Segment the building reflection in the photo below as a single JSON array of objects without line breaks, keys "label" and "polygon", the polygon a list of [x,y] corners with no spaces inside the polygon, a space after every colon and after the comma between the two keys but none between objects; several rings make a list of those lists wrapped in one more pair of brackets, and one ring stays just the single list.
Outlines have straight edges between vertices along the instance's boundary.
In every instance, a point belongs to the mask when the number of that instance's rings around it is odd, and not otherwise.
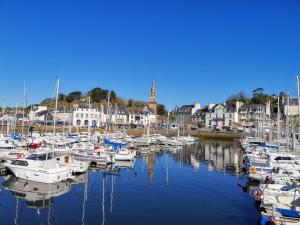
[{"label": "building reflection", "polygon": [[198,169],[200,166],[201,162],[207,163],[209,171],[218,170],[225,171],[229,171],[235,173],[239,173],[239,169],[242,165],[241,157],[241,153],[238,144],[234,142],[218,141],[214,141],[208,140],[210,141],[201,141],[200,143],[193,145],[184,147],[184,149],[180,151],[173,151],[172,155],[173,155],[174,159],[178,161],[183,164],[187,164],[192,166],[193,168]]},{"label": "building reflection", "polygon": [[153,180],[154,173],[155,163],[155,154],[151,153],[152,154],[148,154],[147,160],[148,166],[148,181],[150,185],[152,184]]}]

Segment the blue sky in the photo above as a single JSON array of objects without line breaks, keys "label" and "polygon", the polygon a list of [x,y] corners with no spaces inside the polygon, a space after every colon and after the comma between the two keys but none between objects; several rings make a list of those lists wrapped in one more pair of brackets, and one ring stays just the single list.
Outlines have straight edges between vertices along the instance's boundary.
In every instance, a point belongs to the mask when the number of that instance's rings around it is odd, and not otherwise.
[{"label": "blue sky", "polygon": [[121,97],[145,100],[149,98],[151,79],[156,81],[158,101],[170,107],[196,101],[204,104],[211,102],[222,102],[230,95],[243,90],[249,93],[257,87],[264,87],[267,93],[277,93],[281,90],[295,92],[295,76],[300,73],[300,2],[296,0],[247,1],[239,0],[125,0],[40,0],[32,1],[0,0],[0,104],[22,104],[22,90],[24,79],[27,85],[29,102],[36,103],[53,94],[55,78],[62,73],[62,91],[66,93],[73,90],[87,91],[96,86],[115,90]]}]

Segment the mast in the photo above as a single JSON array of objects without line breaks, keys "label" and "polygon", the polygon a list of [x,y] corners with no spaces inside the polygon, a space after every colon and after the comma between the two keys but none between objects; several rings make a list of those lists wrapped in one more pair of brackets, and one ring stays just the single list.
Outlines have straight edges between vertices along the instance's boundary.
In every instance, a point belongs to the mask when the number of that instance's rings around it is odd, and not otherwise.
[{"label": "mast", "polygon": [[269,141],[271,144],[272,140],[272,132],[271,117],[271,102],[269,99],[269,113],[268,118],[269,132]]},{"label": "mast", "polygon": [[2,129],[2,134],[4,134],[4,119],[5,109],[5,105],[4,103],[2,110],[2,127],[1,131]]},{"label": "mast", "polygon": [[297,90],[298,104],[298,124],[297,122],[298,126],[298,136],[300,132],[300,85],[299,76],[296,77],[297,81]]},{"label": "mast", "polygon": [[58,77],[56,87],[56,97],[55,108],[53,122],[54,122],[53,129],[53,133],[55,136],[56,130],[56,123],[57,113],[58,103],[59,87],[59,83],[60,81]]},{"label": "mast", "polygon": [[68,126],[69,130],[68,128],[70,134],[72,132],[71,121],[71,105],[69,108],[69,119],[68,117],[69,125],[68,123],[69,127]]},{"label": "mast", "polygon": [[106,136],[108,132],[108,118],[110,114],[109,111],[110,113],[110,96],[111,92],[109,90],[108,97],[107,111],[106,116],[106,128],[105,132]]},{"label": "mast", "polygon": [[88,139],[90,142],[91,137],[90,132],[90,126],[91,112],[91,97],[88,98],[89,111],[88,116],[89,116],[88,121]]},{"label": "mast", "polygon": [[290,97],[288,92],[287,97],[287,110],[286,115],[287,113],[286,118],[286,135],[287,149],[289,152],[289,146],[290,148],[289,143],[289,132],[290,134],[289,127],[289,103],[290,99],[289,99]]},{"label": "mast", "polygon": [[278,95],[278,99],[277,106],[278,106],[277,111],[277,138],[278,150],[280,150],[280,98]]},{"label": "mast", "polygon": [[17,105],[16,103],[15,112],[14,125],[14,136],[16,132],[17,120]]},{"label": "mast", "polygon": [[169,133],[169,129],[170,117],[170,113],[168,109],[167,125],[167,136]]},{"label": "mast", "polygon": [[21,131],[22,135],[22,137],[24,133],[24,129],[25,115],[26,101],[26,91],[25,80],[24,82],[23,97],[23,114],[22,129],[22,133]]}]

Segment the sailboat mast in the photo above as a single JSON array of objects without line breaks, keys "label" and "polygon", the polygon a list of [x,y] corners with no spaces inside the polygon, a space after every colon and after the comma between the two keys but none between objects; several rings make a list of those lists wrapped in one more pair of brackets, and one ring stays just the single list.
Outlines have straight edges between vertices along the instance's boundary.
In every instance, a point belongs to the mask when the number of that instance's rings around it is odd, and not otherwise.
[{"label": "sailboat mast", "polygon": [[169,129],[170,117],[170,113],[168,108],[168,112],[167,125],[167,136],[169,133]]},{"label": "sailboat mast", "polygon": [[89,97],[88,100],[89,107],[89,111],[88,126],[88,139],[90,142],[91,137],[90,133],[90,129],[91,115],[91,97]]},{"label": "sailboat mast", "polygon": [[277,110],[277,137],[278,151],[280,148],[280,98],[278,95]]},{"label": "sailboat mast", "polygon": [[297,122],[298,126],[298,133],[300,133],[300,85],[299,76],[296,77],[297,81],[297,90],[298,104],[298,124]]},{"label": "sailboat mast", "polygon": [[268,108],[269,112],[268,118],[269,132],[269,142],[272,142],[272,132],[271,117],[271,102],[269,99],[269,110]]},{"label": "sailboat mast", "polygon": [[289,152],[289,146],[290,148],[289,141],[289,132],[290,134],[289,127],[289,103],[290,99],[289,99],[290,97],[288,92],[287,97],[287,106],[286,115],[287,113],[286,118],[286,135],[287,149]]},{"label": "sailboat mast", "polygon": [[109,90],[108,97],[107,111],[106,116],[106,129],[105,133],[107,134],[108,132],[108,118],[110,114],[109,111],[110,113],[110,96],[111,92]]},{"label": "sailboat mast", "polygon": [[2,110],[2,132],[4,135],[4,119],[5,109],[5,105],[4,103]]},{"label": "sailboat mast", "polygon": [[14,125],[14,135],[16,133],[17,119],[17,105],[16,103],[15,112]]},{"label": "sailboat mast", "polygon": [[59,89],[59,85],[60,81],[58,77],[56,87],[56,97],[55,108],[53,122],[54,123],[53,128],[53,133],[55,136],[56,130],[56,123],[57,115],[58,101]]},{"label": "sailboat mast", "polygon": [[22,128],[22,137],[24,133],[24,129],[25,115],[26,101],[26,91],[25,80],[24,82],[23,97],[23,113],[22,111],[23,115]]}]

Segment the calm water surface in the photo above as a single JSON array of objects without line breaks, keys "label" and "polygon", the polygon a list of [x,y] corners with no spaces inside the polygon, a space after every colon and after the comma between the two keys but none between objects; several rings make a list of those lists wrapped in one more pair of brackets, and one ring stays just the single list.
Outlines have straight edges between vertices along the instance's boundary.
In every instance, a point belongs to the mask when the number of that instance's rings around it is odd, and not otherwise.
[{"label": "calm water surface", "polygon": [[104,225],[117,224],[143,225],[164,224],[177,225],[192,224],[215,225],[219,224],[242,225],[256,225],[260,217],[252,205],[253,199],[247,194],[243,193],[237,183],[246,184],[246,178],[236,175],[241,165],[240,152],[237,143],[213,141],[203,141],[196,145],[186,147],[182,150],[171,150],[160,153],[154,153],[147,156],[138,156],[133,168],[123,168],[117,173],[91,171],[86,175],[78,177],[77,185],[64,182],[53,185],[45,185],[18,180],[11,176],[0,177],[1,186],[0,197],[0,225],[19,224],[26,225],[45,224],[62,225],[70,224],[74,225],[79,224],[91,225],[98,224]]}]

